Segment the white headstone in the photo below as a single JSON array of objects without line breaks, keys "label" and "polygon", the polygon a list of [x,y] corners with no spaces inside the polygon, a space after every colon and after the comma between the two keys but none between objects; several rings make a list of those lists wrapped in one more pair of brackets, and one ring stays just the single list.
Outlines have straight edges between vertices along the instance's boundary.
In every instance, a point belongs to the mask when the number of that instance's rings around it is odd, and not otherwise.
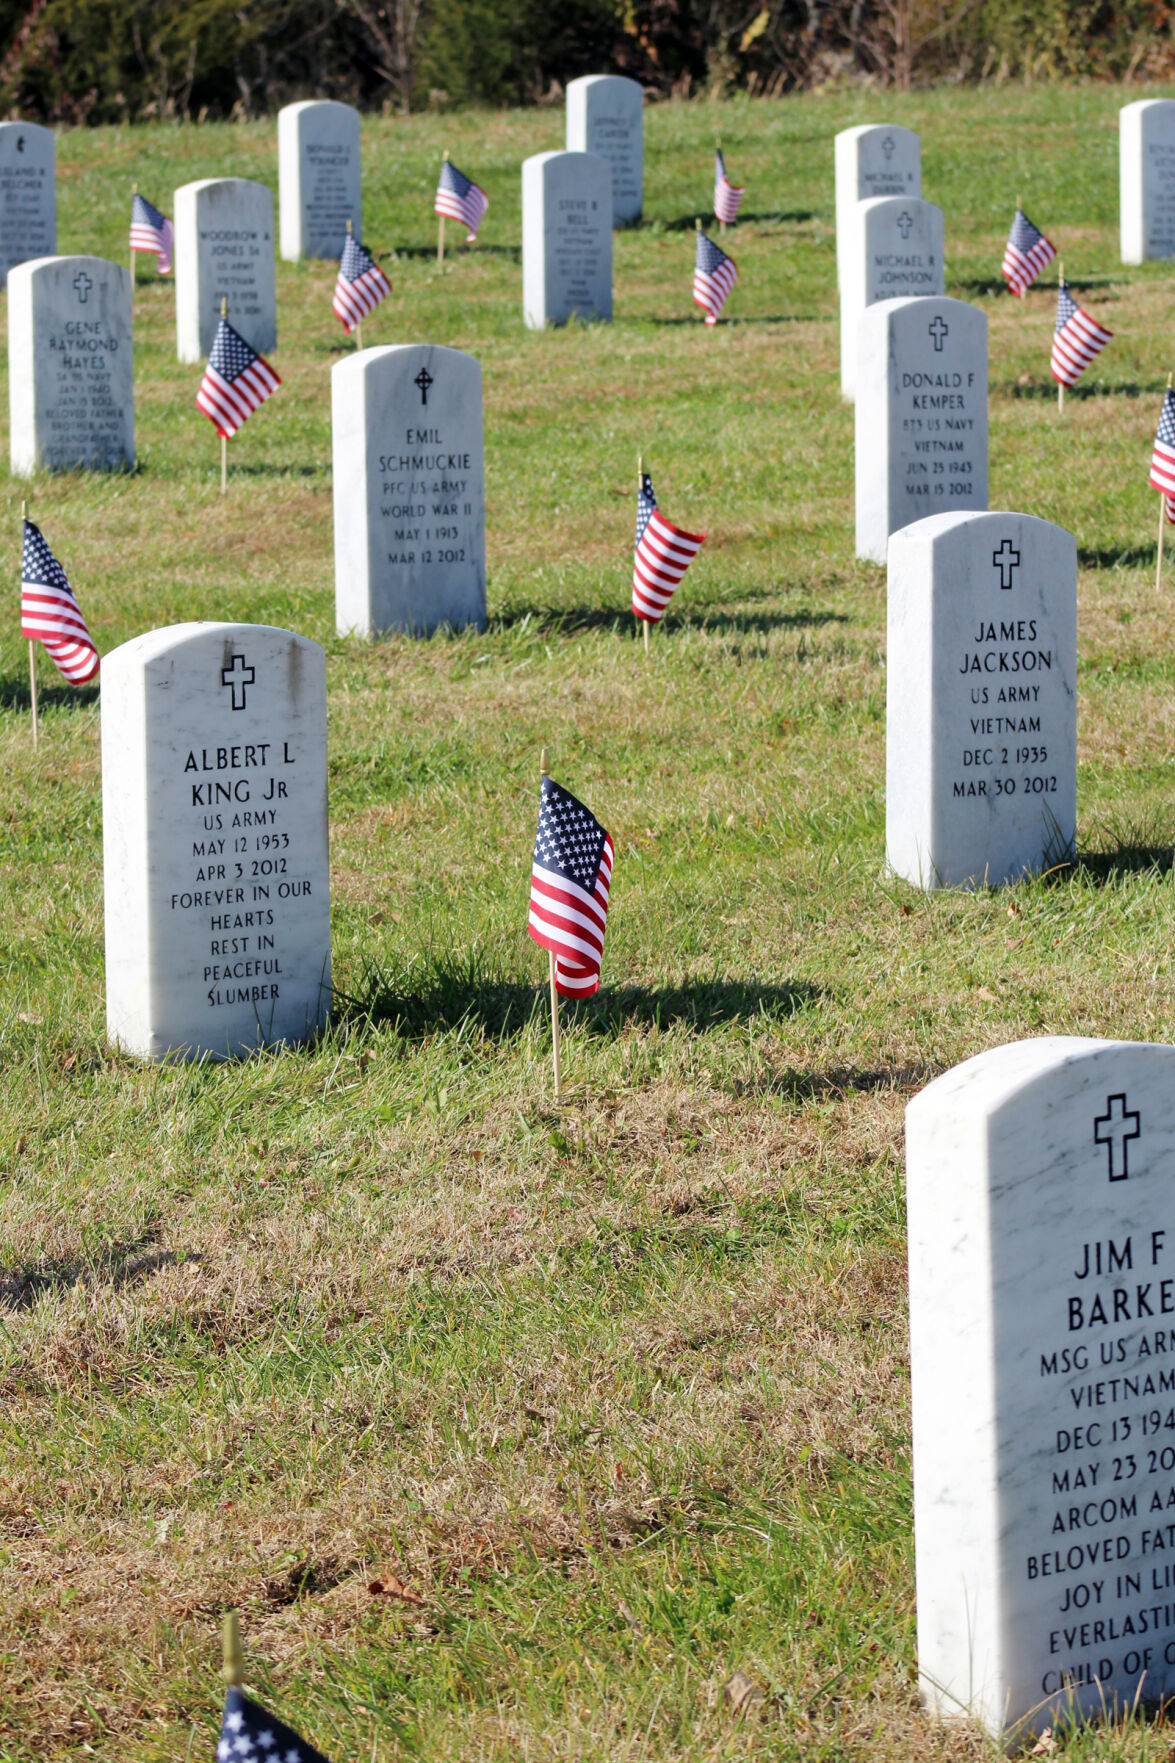
[{"label": "white headstone", "polygon": [[944,294],[943,215],[939,207],[919,199],[879,198],[858,203],[852,213],[848,230],[849,247],[840,286],[841,326],[841,378],[843,395],[850,400],[854,397],[858,327],[865,308],[881,300]]},{"label": "white headstone", "polygon": [[259,625],[191,623],[155,630],[123,645],[102,659],[101,706],[107,1010],[108,1037],[120,1047],[143,1058],[236,1056],[261,1046],[306,1038],[326,1023],[331,1005],[325,655],[317,644],[285,630]]},{"label": "white headstone", "polygon": [[571,80],[566,89],[566,150],[596,154],[608,162],[612,173],[612,225],[621,226],[640,219],[643,203],[643,89],[636,81],[620,76],[596,75]]},{"label": "white headstone", "polygon": [[892,125],[861,125],[838,132],[834,143],[836,243],[839,282],[848,246],[848,221],[858,201],[889,196],[921,198],[921,161],[920,138],[916,132]]},{"label": "white headstone", "polygon": [[181,362],[200,362],[209,354],[220,318],[222,298],[227,298],[229,323],[259,352],[266,353],[276,348],[276,313],[273,196],[268,187],[244,178],[201,179],[175,190],[175,286],[178,357]]},{"label": "white headstone", "polygon": [[988,496],[988,372],[986,315],[973,305],[942,297],[918,297],[879,302],[864,311],[859,328],[855,423],[856,555],[884,564],[890,533],[934,513],[986,509]]},{"label": "white headstone", "polygon": [[1119,113],[1120,205],[1121,256],[1124,263],[1133,264],[1175,256],[1175,99],[1146,99],[1124,106]]},{"label": "white headstone", "polygon": [[91,256],[58,256],[16,264],[8,278],[8,332],[11,471],[24,478],[40,467],[59,469],[92,468],[114,470],[131,469],[135,461],[131,278],[126,268]]},{"label": "white headstone", "polygon": [[282,259],[294,261],[307,258],[340,259],[350,218],[357,238],[362,238],[359,113],[352,106],[334,101],[310,100],[287,105],[278,112],[280,220],[280,242]]},{"label": "white headstone", "polygon": [[933,515],[892,535],[888,556],[886,845],[889,868],[918,887],[1000,885],[1064,861],[1073,853],[1076,812],[1076,545],[1073,535],[1045,521],[1016,512]]},{"label": "white headstone", "polygon": [[906,1145],[918,1648],[923,1699],[940,1716],[974,1715],[995,1735],[1033,1732],[1167,1698],[1175,1689],[1175,1285],[1175,1047],[1049,1036],[1003,1046],[971,1059],[929,1085],[906,1110]]},{"label": "white headstone", "polygon": [[485,510],[481,362],[460,351],[442,346],[403,345],[365,349],[344,359],[332,369],[332,404],[336,613],[338,631],[373,636],[392,630],[425,636],[440,626],[484,625],[486,613]]},{"label": "white headstone", "polygon": [[0,287],[4,286],[10,268],[22,262],[56,253],[56,149],[54,132],[38,125],[19,122],[0,122]]},{"label": "white headstone", "polygon": [[596,155],[576,152],[550,152],[525,159],[522,169],[522,241],[524,322],[529,329],[564,324],[573,314],[587,321],[612,319],[612,273],[611,174],[608,164]]}]

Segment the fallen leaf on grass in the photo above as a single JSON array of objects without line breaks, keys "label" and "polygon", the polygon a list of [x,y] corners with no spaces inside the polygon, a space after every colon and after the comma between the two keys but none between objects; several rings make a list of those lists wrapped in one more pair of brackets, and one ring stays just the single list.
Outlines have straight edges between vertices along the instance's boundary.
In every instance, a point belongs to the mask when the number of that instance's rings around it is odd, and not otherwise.
[{"label": "fallen leaf on grass", "polygon": [[1038,1756],[1052,1753],[1056,1747],[1051,1728],[1046,1728],[1041,1734],[1032,1749],[1027,1755],[1031,1756]]},{"label": "fallen leaf on grass", "polygon": [[727,1707],[736,1715],[745,1717],[758,1711],[764,1703],[763,1691],[743,1672],[736,1670],[723,1686],[723,1698]]},{"label": "fallen leaf on grass", "polygon": [[371,1595],[383,1595],[395,1597],[414,1606],[424,1607],[425,1600],[395,1575],[390,1575],[369,1582],[367,1589]]},{"label": "fallen leaf on grass", "polygon": [[980,986],[977,991],[977,997],[985,1001],[989,1001],[993,1002],[998,1001],[997,995],[985,986]]}]

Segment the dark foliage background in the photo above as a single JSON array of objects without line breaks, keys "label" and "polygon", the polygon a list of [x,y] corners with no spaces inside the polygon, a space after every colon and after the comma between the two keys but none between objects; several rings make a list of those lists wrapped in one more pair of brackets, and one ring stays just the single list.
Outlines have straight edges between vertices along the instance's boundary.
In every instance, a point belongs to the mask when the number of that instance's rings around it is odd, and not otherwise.
[{"label": "dark foliage background", "polygon": [[374,109],[555,101],[567,81],[586,71],[626,72],[665,97],[738,89],[771,93],[823,84],[860,81],[901,87],[941,80],[1165,79],[1175,72],[1174,8],[1162,0],[800,0],[546,0],[31,0],[0,0],[0,112],[72,123],[258,114],[299,96],[334,96]]}]

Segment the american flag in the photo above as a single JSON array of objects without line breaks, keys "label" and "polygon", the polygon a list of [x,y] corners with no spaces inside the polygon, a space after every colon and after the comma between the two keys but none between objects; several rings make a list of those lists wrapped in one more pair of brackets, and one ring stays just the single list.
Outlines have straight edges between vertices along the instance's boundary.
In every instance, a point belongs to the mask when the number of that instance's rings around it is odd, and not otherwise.
[{"label": "american flag", "polygon": [[130,251],[154,252],[157,256],[157,269],[159,274],[167,274],[172,270],[174,233],[172,222],[135,191],[133,195],[129,240]]},{"label": "american flag", "polygon": [[734,186],[728,179],[722,150],[719,146],[716,150],[715,169],[715,183],[714,206],[716,219],[725,224],[731,224],[736,220],[738,209],[745,192],[745,186]]},{"label": "american flag", "polygon": [[1148,484],[1166,497],[1166,518],[1175,523],[1175,394],[1169,386],[1165,393],[1153,450]]},{"label": "american flag", "polygon": [[341,259],[333,301],[333,311],[349,333],[392,292],[388,280],[373,258],[358,242],[352,233],[348,231]]},{"label": "american flag", "polygon": [[54,557],[38,527],[26,518],[23,523],[21,602],[21,636],[34,641],[39,640],[64,677],[72,684],[86,683],[99,672],[100,659],[62,566]]},{"label": "american flag", "polygon": [[466,177],[447,159],[443,161],[434,206],[434,213],[439,216],[459,220],[469,229],[466,242],[471,243],[475,241],[478,229],[489,205],[488,196],[478,185]]},{"label": "american flag", "polygon": [[642,473],[638,494],[632,598],[632,611],[638,617],[653,624],[660,621],[676,588],[706,536],[685,532],[666,520],[658,510],[650,474]]},{"label": "american flag", "polygon": [[1012,294],[1022,296],[1043,269],[1056,255],[1055,247],[1027,218],[1021,209],[1017,207],[1002,262],[1002,273]]},{"label": "american flag", "polygon": [[696,253],[693,283],[693,299],[706,313],[705,324],[714,325],[721,313],[727,297],[739,274],[733,260],[699,228],[696,237]]},{"label": "american flag", "polygon": [[217,1754],[218,1763],[329,1763],[324,1755],[235,1687],[229,1687],[227,1694]]},{"label": "american flag", "polygon": [[1050,364],[1052,376],[1063,385],[1074,386],[1085,370],[1112,338],[1112,333],[1102,327],[1073,300],[1066,283],[1059,284],[1057,317]]},{"label": "american flag", "polygon": [[196,401],[197,406],[213,423],[220,435],[226,439],[236,432],[248,418],[281,384],[280,378],[266,362],[222,316]]},{"label": "american flag", "polygon": [[609,835],[584,805],[545,774],[541,781],[540,806],[532,870],[528,925],[529,936],[555,955],[555,987],[562,997],[585,997],[598,990],[607,916],[614,849]]}]

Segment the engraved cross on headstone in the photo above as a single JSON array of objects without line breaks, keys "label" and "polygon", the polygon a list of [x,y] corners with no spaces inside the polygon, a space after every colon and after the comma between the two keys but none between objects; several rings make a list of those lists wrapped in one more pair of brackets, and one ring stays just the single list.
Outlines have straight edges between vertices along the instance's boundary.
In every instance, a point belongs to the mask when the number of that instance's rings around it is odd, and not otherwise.
[{"label": "engraved cross on headstone", "polygon": [[81,304],[87,304],[88,293],[93,284],[92,280],[82,269],[75,278],[72,284],[77,292]]},{"label": "engraved cross on headstone", "polygon": [[1094,1143],[1107,1146],[1109,1158],[1109,1180],[1114,1181],[1128,1179],[1128,1142],[1140,1136],[1140,1112],[1127,1110],[1125,1093],[1107,1096],[1107,1113],[1094,1118]]},{"label": "engraved cross on headstone", "polygon": [[422,405],[427,406],[428,391],[433,382],[433,378],[428,372],[427,368],[423,368],[415,378],[413,383],[418,386],[421,392]]},{"label": "engraved cross on headstone", "polygon": [[897,224],[903,240],[908,240],[913,224],[913,217],[904,209],[901,214],[897,217]]},{"label": "engraved cross on headstone", "polygon": [[1013,588],[1012,576],[1014,571],[1020,564],[1020,554],[1015,548],[1009,538],[1005,537],[999,549],[993,553],[993,565],[999,569],[1001,574],[1000,588],[1006,590]]},{"label": "engraved cross on headstone", "polygon": [[895,143],[892,136],[886,136],[881,144],[883,153],[887,161],[891,158],[895,149]]},{"label": "engraved cross on headstone", "polygon": [[242,710],[246,708],[246,687],[255,681],[255,669],[246,663],[243,654],[233,654],[231,667],[223,668],[221,673],[222,685],[232,689],[232,711]]},{"label": "engraved cross on headstone", "polygon": [[949,326],[942,316],[938,315],[928,327],[929,333],[933,340],[935,353],[941,353],[945,339],[949,334]]}]

